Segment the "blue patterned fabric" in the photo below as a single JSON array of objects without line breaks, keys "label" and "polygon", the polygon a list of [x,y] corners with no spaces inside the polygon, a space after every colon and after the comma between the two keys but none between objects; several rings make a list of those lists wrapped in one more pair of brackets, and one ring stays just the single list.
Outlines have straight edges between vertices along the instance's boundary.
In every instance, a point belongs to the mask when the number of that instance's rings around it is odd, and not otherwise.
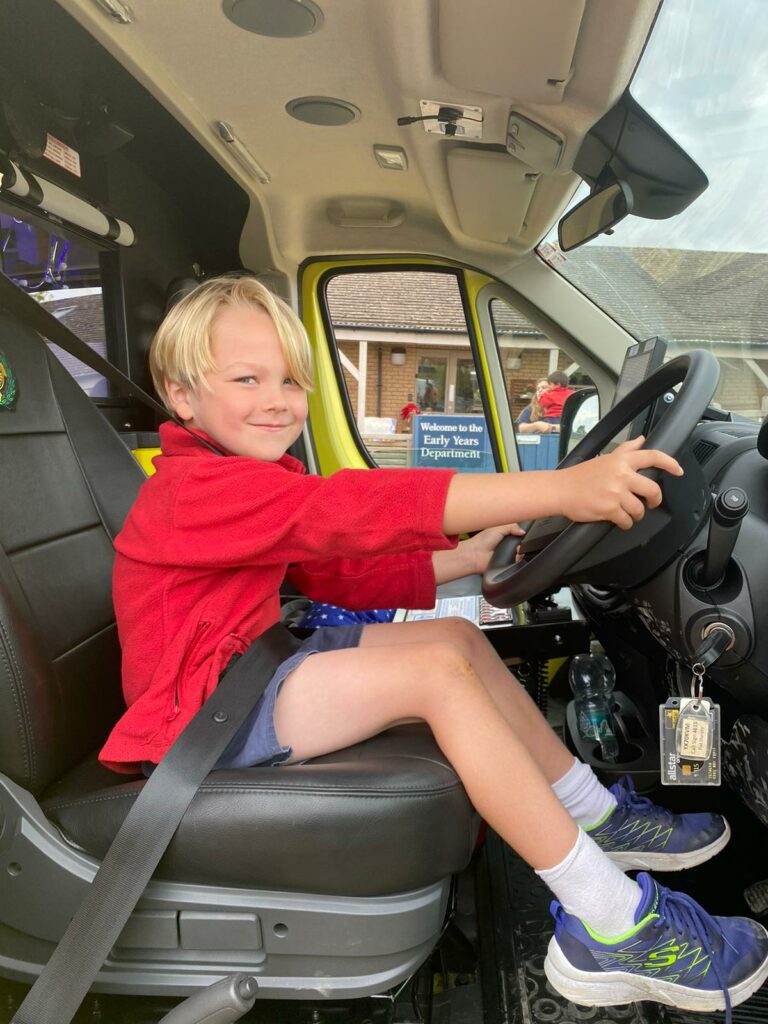
[{"label": "blue patterned fabric", "polygon": [[298,625],[305,628],[312,628],[334,626],[346,626],[356,624],[372,624],[386,622],[391,622],[395,614],[396,609],[382,609],[366,611],[352,611],[325,603],[313,602],[301,621]]}]

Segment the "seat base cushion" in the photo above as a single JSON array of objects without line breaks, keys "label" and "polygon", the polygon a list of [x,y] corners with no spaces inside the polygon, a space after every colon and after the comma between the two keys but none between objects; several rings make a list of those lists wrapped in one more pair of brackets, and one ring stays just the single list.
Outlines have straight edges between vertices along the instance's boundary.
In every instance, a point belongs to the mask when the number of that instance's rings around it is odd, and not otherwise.
[{"label": "seat base cushion", "polygon": [[[428,885],[465,868],[473,851],[478,822],[461,783],[424,725],[399,726],[357,745],[299,765],[212,772],[199,789],[155,875],[178,882],[355,896],[373,896],[406,891]],[[48,790],[40,801],[46,814],[73,846],[99,859],[103,857],[146,780],[116,775],[100,766],[93,755]]]}]

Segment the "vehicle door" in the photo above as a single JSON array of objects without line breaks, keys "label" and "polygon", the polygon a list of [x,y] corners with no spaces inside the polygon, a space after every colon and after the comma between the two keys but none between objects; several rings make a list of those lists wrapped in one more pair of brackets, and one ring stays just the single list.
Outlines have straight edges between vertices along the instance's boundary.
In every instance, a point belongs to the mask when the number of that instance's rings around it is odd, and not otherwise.
[{"label": "vehicle door", "polygon": [[[613,367],[576,337],[563,314],[557,322],[521,291],[479,272],[435,260],[419,258],[398,261],[383,258],[360,260],[344,259],[306,262],[301,269],[299,287],[302,316],[314,345],[316,389],[309,401],[317,468],[324,475],[345,467],[402,467],[449,468],[468,473],[554,468],[558,460],[559,433],[521,432],[517,422],[534,394],[536,382],[557,370],[565,373],[572,388],[598,385],[608,399],[615,378]],[[562,280],[536,256],[531,257],[541,264],[537,285],[543,297],[562,286]],[[553,293],[548,299],[564,314],[568,312]],[[588,305],[579,294],[575,306]],[[617,351],[615,338],[605,348]],[[628,341],[619,339],[619,353]]]}]

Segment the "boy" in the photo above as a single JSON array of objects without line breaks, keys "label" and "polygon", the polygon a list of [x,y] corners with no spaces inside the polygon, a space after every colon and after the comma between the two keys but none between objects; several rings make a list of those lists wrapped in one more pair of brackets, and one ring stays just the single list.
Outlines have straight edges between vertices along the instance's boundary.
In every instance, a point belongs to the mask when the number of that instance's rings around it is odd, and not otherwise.
[{"label": "boy", "polygon": [[[128,709],[103,748],[102,759],[117,769],[158,760],[209,695],[230,658],[280,618],[278,589],[286,573],[308,596],[349,607],[432,606],[436,583],[485,570],[494,547],[506,533],[521,531],[511,521],[560,514],[580,522],[605,518],[626,529],[662,500],[660,488],[637,471],[652,466],[676,475],[682,472],[672,457],[627,443],[608,455],[566,470],[515,475],[458,475],[442,470],[346,470],[326,479],[310,476],[285,452],[302,432],[311,382],[311,352],[302,326],[291,309],[250,278],[222,278],[202,285],[172,308],[153,341],[150,362],[157,389],[180,422],[161,426],[163,452],[116,541],[115,604],[124,656],[123,675]],[[630,783],[605,789],[588,767],[575,761],[477,629],[462,619],[321,629],[276,672],[260,702],[219,761],[219,768],[297,762],[354,744],[397,723],[426,720],[480,814],[544,879],[560,901],[545,969],[553,985],[570,999],[595,1006],[650,998],[692,1009],[712,1010],[747,998],[768,976],[768,935],[761,926],[742,918],[713,919],[686,897],[659,888],[647,873],[632,881],[621,869],[687,867],[712,857],[727,843],[731,831],[720,815],[675,815],[635,795]],[[454,534],[481,531],[457,545]]]}]

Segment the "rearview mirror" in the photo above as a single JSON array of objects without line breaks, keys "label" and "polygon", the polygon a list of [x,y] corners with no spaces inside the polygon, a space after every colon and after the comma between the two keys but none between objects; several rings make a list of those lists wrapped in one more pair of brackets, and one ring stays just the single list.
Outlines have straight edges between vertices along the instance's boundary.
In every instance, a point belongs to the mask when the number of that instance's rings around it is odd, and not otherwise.
[{"label": "rearview mirror", "polygon": [[632,212],[632,191],[625,182],[619,181],[592,194],[568,212],[560,221],[558,231],[559,244],[562,251],[570,251],[613,227]]}]

